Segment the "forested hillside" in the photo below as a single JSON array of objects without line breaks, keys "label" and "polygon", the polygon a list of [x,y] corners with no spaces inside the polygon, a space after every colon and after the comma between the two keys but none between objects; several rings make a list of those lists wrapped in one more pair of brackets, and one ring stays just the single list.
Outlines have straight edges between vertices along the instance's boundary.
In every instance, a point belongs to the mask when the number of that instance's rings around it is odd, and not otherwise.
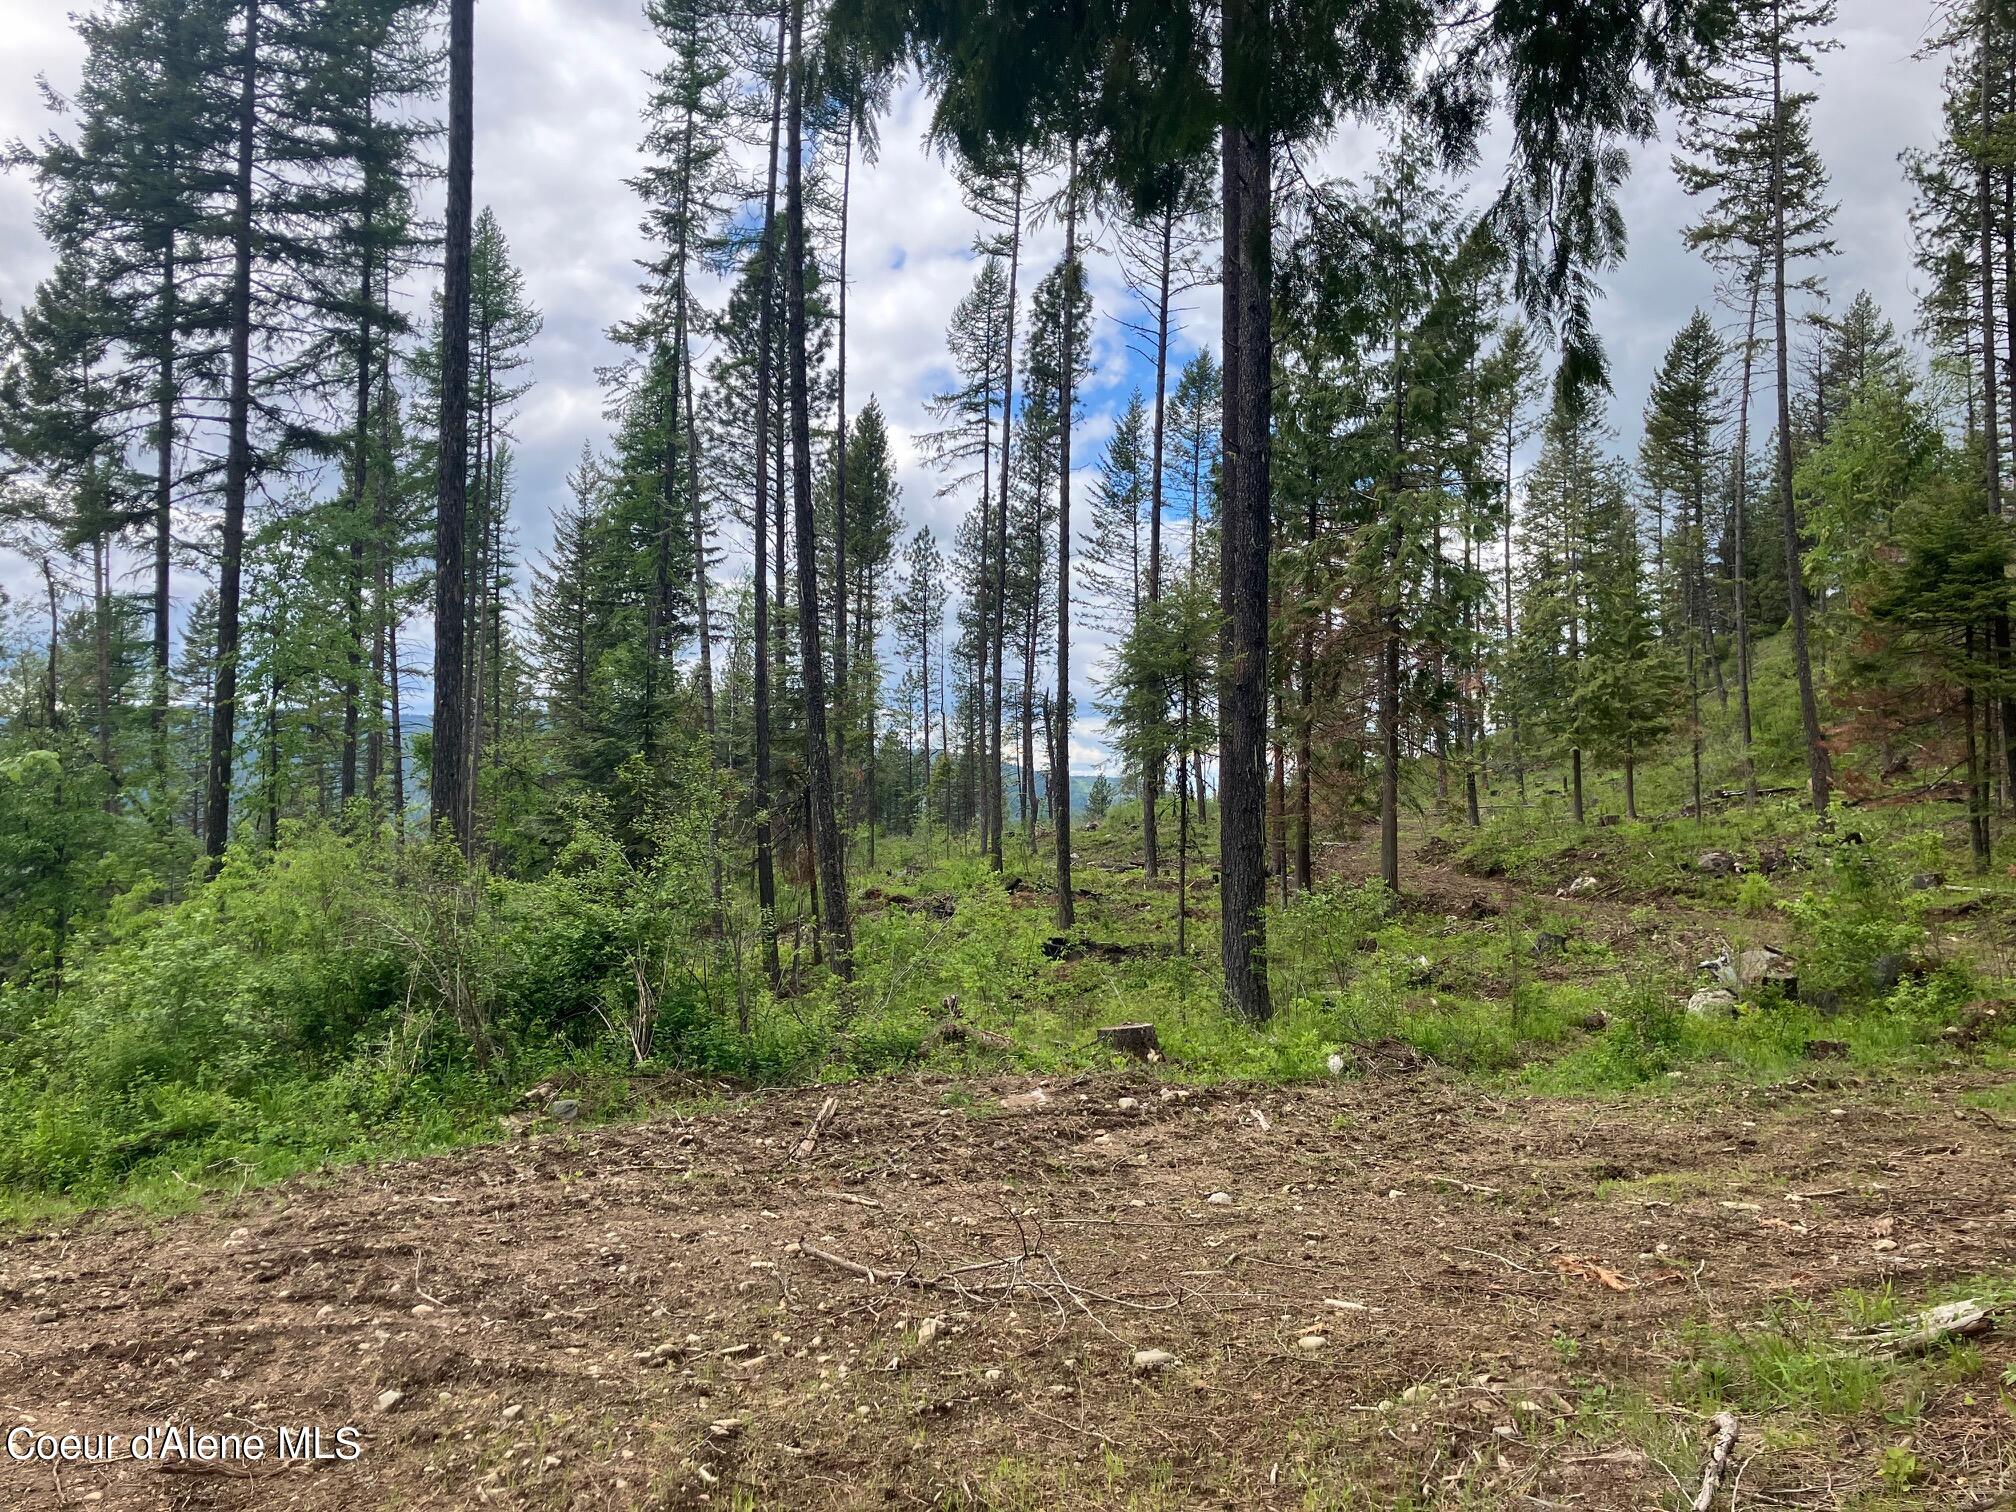
[{"label": "forested hillside", "polygon": [[[2005,1306],[2016,1288],[1989,1147],[1956,1156],[1988,1230],[1883,1259],[1762,1261],[1725,1226],[1764,1175],[1734,1144],[1685,1168],[1672,1119],[1714,1136],[1717,1098],[1781,1119],[1787,1201],[1845,1200],[1841,1223],[1944,1223],[1923,1192],[1878,1199],[1896,1107],[1922,1096],[2005,1154],[2016,786],[2016,6],[1945,0],[1912,43],[1943,83],[1941,135],[1891,147],[1911,205],[1907,308],[1839,277],[1841,195],[1814,126],[1835,53],[1861,44],[1831,0],[1213,5],[643,0],[628,34],[647,79],[634,173],[569,165],[636,216],[645,249],[619,312],[540,305],[521,233],[487,199],[478,106],[537,120],[537,94],[488,95],[473,0],[97,0],[72,19],[81,71],[43,81],[45,124],[6,150],[49,272],[0,326],[0,1209],[27,1224],[111,1204],[172,1208],[346,1163],[739,1109],[760,1088],[924,1076],[863,1139],[896,1171],[945,1118],[1114,1107],[1058,1170],[1195,1097],[1227,1128],[1154,1148],[1270,1190],[1303,1178],[1247,1139],[1298,1126],[1326,1171],[1354,1169],[1354,1119],[1533,1120],[1534,1162],[1568,1181],[1586,1097],[1607,1139],[1647,1141],[1561,1211],[1596,1237],[1531,1248],[1557,1188],[1443,1139],[1436,1172],[1381,1144],[1378,1201],[1426,1184],[1505,1221],[1454,1267],[1505,1302],[1515,1366],[1556,1376],[1382,1465],[1364,1443],[1200,1452],[1084,1419],[1113,1504],[1131,1493],[1318,1505],[1644,1504],[1702,1476],[1692,1424],[1763,1415],[1775,1505],[1903,1506],[2000,1487],[2016,1444],[1977,1346],[1848,1378],[1833,1321],[1875,1327],[1949,1294]],[[860,250],[860,190],[900,116],[959,199],[960,289],[931,351],[890,351],[891,308],[927,297],[925,274]],[[1018,1297],[1154,1354],[1141,1315],[1198,1293],[1172,1278],[1071,1283],[1010,1208],[999,1285],[909,1259],[898,1281],[970,1307]],[[494,1484],[537,1501],[803,1490],[770,1447],[733,1461],[740,1419],[635,1486],[522,1458]],[[1711,296],[1624,362],[1605,295],[1648,239],[1683,252]],[[527,465],[542,363],[592,319],[597,402],[567,404],[564,488]],[[1670,1368],[1650,1373],[1625,1316],[1578,1368],[1576,1324],[1526,1308],[1537,1278],[1638,1297]],[[1493,1355],[1461,1330],[1369,1367],[1386,1422]],[[924,1481],[943,1505],[1106,1504],[1036,1465],[976,1484],[935,1458]],[[1802,1287],[1829,1325],[1776,1321],[1772,1359],[1680,1259],[1698,1236],[1741,1316]],[[1323,1234],[1380,1227],[1329,1195],[1267,1266],[1314,1268]],[[859,1254],[780,1245],[873,1287],[898,1263],[858,1229]],[[1690,1235],[1625,1233],[1613,1201],[1698,1208]],[[701,1169],[684,1138],[593,1178],[620,1209],[623,1172]],[[1635,223],[1633,167],[1669,175],[1682,221]],[[720,1127],[817,1163],[818,1099],[763,1136]],[[921,407],[863,382],[900,359],[929,378]],[[1822,1180],[1828,1116],[1854,1126],[1856,1170]],[[805,1194],[719,1188],[722,1225]],[[1357,1292],[1286,1356],[1315,1371]],[[1394,1310],[1458,1327],[1416,1272]],[[1865,1501],[1797,1500],[1836,1461]],[[882,1452],[808,1416],[857,1469]],[[975,1441],[1019,1465],[1016,1435],[993,1417]],[[980,1140],[958,1181],[989,1186]]]}]

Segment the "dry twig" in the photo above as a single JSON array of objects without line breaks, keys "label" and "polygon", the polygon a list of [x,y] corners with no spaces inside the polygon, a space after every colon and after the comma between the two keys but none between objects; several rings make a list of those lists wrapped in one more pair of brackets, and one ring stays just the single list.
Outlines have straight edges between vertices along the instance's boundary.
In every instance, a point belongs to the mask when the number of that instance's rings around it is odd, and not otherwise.
[{"label": "dry twig", "polygon": [[1718,1431],[1700,1487],[1691,1504],[1691,1512],[1708,1512],[1720,1487],[1721,1481],[1740,1433],[1739,1421],[1733,1413],[1725,1411],[1716,1415],[1713,1421]]}]

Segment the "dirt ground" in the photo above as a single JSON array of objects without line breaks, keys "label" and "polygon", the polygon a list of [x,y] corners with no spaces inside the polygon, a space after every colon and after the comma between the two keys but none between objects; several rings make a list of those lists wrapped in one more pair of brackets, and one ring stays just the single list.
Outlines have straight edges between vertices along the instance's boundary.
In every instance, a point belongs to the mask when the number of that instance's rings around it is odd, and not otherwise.
[{"label": "dirt ground", "polygon": [[[1689,1464],[1669,1468],[1591,1407],[1591,1393],[1666,1383],[1689,1319],[1731,1327],[1784,1300],[1894,1283],[1902,1293],[2016,1265],[2016,1128],[1960,1103],[1979,1077],[1613,1103],[1496,1099],[1431,1071],[1288,1089],[1184,1089],[1148,1076],[849,1084],[808,1156],[792,1159],[827,1090],[744,1097],[695,1116],[577,1132],[292,1183],[168,1219],[116,1214],[0,1242],[0,1428],[128,1433],[156,1422],[268,1437],[264,1462],[0,1463],[0,1502],[11,1507],[729,1506],[1671,1506],[1710,1432],[1687,1421]],[[1929,1401],[1914,1440],[1939,1477],[1923,1505],[1953,1506],[2009,1482],[2016,1432],[1992,1388]],[[1849,1506],[1875,1475],[1784,1444],[1741,1445],[1744,1506]],[[355,1460],[275,1461],[281,1425],[360,1429]],[[1991,1382],[2016,1351],[1988,1341]]]}]

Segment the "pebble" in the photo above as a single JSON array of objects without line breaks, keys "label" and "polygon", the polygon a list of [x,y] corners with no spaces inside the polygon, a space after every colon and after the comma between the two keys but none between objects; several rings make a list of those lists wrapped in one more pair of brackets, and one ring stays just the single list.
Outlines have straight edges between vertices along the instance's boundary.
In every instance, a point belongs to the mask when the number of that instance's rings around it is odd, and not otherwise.
[{"label": "pebble", "polygon": [[507,1423],[515,1422],[523,1414],[523,1408],[521,1404],[511,1404],[504,1408],[502,1414],[502,1420]]},{"label": "pebble", "polygon": [[1210,1193],[1206,1200],[1208,1205],[1223,1207],[1232,1205],[1233,1200],[1229,1193],[1222,1191]]},{"label": "pebble", "polygon": [[398,1406],[405,1398],[405,1392],[395,1388],[382,1391],[375,1400],[376,1411],[387,1412]]},{"label": "pebble", "polygon": [[940,1336],[944,1329],[944,1322],[938,1317],[927,1317],[920,1322],[917,1329],[917,1339],[920,1347],[927,1347]]},{"label": "pebble", "polygon": [[1117,1106],[1120,1110],[1128,1111],[1137,1110],[1140,1106],[1138,1099],[1130,1096],[1123,1096],[1118,1101]]},{"label": "pebble", "polygon": [[1306,1352],[1316,1352],[1328,1347],[1329,1340],[1324,1335],[1312,1333],[1301,1336],[1297,1342],[1299,1348]]},{"label": "pebble", "polygon": [[1145,1373],[1163,1370],[1176,1363],[1176,1356],[1169,1351],[1157,1348],[1134,1351],[1131,1364],[1136,1371]]}]

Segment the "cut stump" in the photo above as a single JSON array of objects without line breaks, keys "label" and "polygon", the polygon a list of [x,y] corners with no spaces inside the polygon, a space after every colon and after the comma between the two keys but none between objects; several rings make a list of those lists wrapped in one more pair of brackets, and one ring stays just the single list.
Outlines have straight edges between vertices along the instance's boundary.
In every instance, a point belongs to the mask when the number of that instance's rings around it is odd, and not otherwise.
[{"label": "cut stump", "polygon": [[1163,1058],[1155,1025],[1148,1023],[1133,1023],[1098,1028],[1095,1034],[1100,1045],[1116,1053],[1143,1060]]}]

